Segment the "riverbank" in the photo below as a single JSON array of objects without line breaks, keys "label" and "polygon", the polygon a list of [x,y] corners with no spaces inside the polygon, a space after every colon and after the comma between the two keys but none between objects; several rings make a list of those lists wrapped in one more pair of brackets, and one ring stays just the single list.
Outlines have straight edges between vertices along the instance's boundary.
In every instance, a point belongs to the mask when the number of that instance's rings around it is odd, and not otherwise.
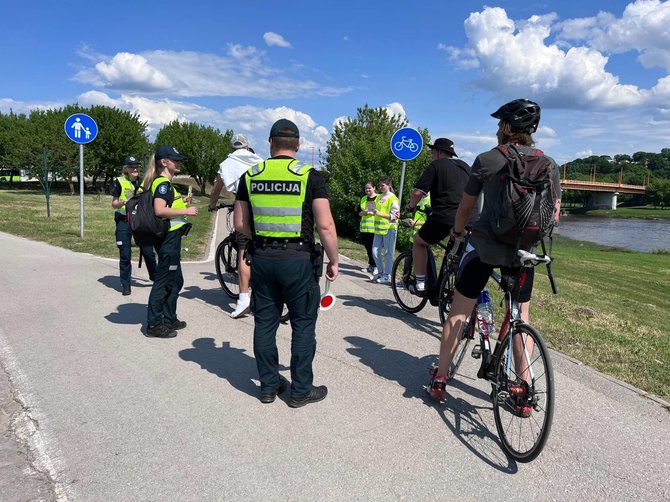
[{"label": "riverbank", "polygon": [[588,216],[598,216],[612,218],[628,218],[651,219],[670,219],[670,209],[655,208],[650,206],[641,206],[637,207],[619,207],[615,210],[598,209],[588,210],[584,208],[563,208],[563,210],[569,214]]}]

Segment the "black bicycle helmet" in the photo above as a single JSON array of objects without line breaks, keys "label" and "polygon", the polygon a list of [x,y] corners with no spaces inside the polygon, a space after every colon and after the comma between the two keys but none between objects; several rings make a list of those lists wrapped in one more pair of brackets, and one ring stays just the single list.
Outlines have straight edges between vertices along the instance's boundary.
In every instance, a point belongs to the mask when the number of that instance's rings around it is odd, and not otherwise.
[{"label": "black bicycle helmet", "polygon": [[523,132],[532,133],[536,132],[540,120],[541,112],[540,106],[535,102],[525,99],[516,99],[502,106],[495,112],[491,114],[492,117],[509,122],[514,128]]}]

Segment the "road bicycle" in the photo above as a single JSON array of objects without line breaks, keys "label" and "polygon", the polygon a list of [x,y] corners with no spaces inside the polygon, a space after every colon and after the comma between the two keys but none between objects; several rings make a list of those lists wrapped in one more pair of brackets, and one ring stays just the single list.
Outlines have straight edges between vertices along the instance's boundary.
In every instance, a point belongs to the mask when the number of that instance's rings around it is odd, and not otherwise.
[{"label": "road bicycle", "polygon": [[413,153],[417,151],[419,147],[419,145],[413,142],[412,138],[407,138],[407,140],[405,136],[402,136],[402,139],[394,144],[395,150],[402,150],[403,148],[407,148]]},{"label": "road bicycle", "polygon": [[[428,257],[426,275],[426,290],[424,295],[418,295],[416,291],[416,278],[413,266],[413,258],[412,249],[403,252],[394,261],[391,284],[394,296],[399,306],[408,313],[416,313],[422,310],[428,301],[438,307],[440,321],[443,325],[450,310],[455,284],[456,274],[460,260],[466,245],[466,241],[462,241],[453,247],[450,243],[437,242],[437,246],[443,249],[444,253],[439,272],[436,272],[435,256],[431,248],[428,248]],[[426,213],[431,213],[429,209]]]},{"label": "road bicycle", "polygon": [[539,331],[521,320],[518,297],[521,284],[525,279],[528,268],[545,262],[553,294],[558,293],[551,271],[552,258],[547,254],[544,242],[542,242],[542,256],[521,250],[517,251],[522,267],[509,277],[501,277],[496,271],[491,274],[492,279],[504,292],[505,313],[493,352],[491,348],[490,337],[495,329],[481,315],[477,315],[476,305],[464,325],[459,345],[446,378],[450,379],[456,374],[470,343],[475,337],[475,329],[479,335],[479,343],[472,348],[471,357],[482,360],[477,376],[491,382],[492,388],[491,396],[496,427],[504,452],[518,462],[530,462],[538,456],[546,444],[552,426],[554,407],[554,385],[553,368],[547,347]]},{"label": "road bicycle", "polygon": [[223,209],[228,209],[225,217],[226,225],[229,235],[219,243],[215,255],[215,264],[217,277],[222,288],[227,295],[234,299],[239,299],[238,250],[238,246],[235,237],[235,233],[233,221],[233,204],[228,204],[222,203],[216,206],[216,210]]}]

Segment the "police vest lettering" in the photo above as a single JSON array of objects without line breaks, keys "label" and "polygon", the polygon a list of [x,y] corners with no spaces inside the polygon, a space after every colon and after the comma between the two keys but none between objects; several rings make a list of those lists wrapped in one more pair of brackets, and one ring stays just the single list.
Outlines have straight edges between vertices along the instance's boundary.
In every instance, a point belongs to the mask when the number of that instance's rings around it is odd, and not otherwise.
[{"label": "police vest lettering", "polygon": [[298,181],[277,180],[255,181],[250,181],[250,189],[251,193],[262,194],[277,194],[296,195],[300,195],[301,191],[300,182]]}]

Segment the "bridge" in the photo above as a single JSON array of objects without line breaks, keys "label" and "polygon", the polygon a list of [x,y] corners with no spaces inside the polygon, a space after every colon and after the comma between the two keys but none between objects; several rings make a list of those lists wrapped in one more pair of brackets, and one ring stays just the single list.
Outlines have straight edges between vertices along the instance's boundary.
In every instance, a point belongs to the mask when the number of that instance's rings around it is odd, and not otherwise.
[{"label": "bridge", "polygon": [[598,182],[590,180],[575,180],[561,179],[561,186],[562,190],[579,190],[593,192],[591,204],[597,207],[602,205],[615,210],[617,205],[617,197],[619,193],[640,194],[645,194],[646,185],[632,185],[620,183],[602,182]]}]

